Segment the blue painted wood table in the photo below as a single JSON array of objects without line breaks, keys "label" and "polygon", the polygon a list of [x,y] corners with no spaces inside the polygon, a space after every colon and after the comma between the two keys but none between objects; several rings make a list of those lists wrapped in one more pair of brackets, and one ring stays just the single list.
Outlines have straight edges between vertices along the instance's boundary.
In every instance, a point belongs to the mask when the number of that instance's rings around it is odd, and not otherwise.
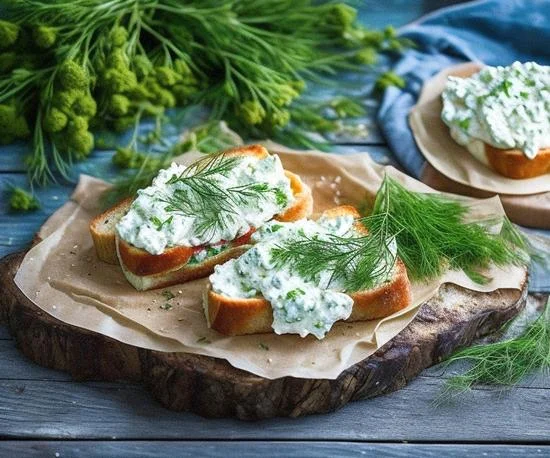
[{"label": "blue painted wood table", "polygon": [[[379,456],[506,455],[550,455],[550,375],[539,375],[521,383],[512,390],[503,392],[481,387],[451,403],[436,406],[434,402],[444,383],[457,368],[437,366],[425,371],[404,389],[386,396],[350,404],[335,413],[295,419],[274,419],[256,423],[248,423],[235,420],[213,420],[166,410],[156,403],[141,385],[126,383],[77,383],[64,373],[39,367],[22,357],[5,327],[0,327],[0,456],[151,456],[155,455],[254,456],[262,454],[273,456],[330,456],[372,454]],[[22,216],[9,214],[5,198],[0,206],[0,257],[26,247],[43,220],[66,201],[72,190],[71,185],[55,185],[39,191],[42,209],[35,213]],[[402,25],[430,10],[454,2],[450,1],[368,0],[361,5],[361,18],[365,24],[376,27],[387,24]],[[365,122],[370,131],[367,140],[357,143],[349,139],[341,139],[332,146],[334,151],[343,153],[367,151],[378,161],[392,162],[390,154],[374,124],[371,113]],[[20,154],[0,152],[0,186],[26,184]],[[80,167],[80,171],[91,174],[109,174],[110,152],[96,152],[91,159]]]}]

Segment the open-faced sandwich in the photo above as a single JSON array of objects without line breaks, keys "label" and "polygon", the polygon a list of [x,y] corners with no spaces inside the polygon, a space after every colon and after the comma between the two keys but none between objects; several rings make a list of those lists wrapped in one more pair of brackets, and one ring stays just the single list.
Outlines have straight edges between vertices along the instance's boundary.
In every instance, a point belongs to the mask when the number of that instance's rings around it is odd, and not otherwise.
[{"label": "open-faced sandwich", "polygon": [[205,314],[210,327],[225,335],[238,335],[273,332],[278,334],[295,333],[303,337],[310,334],[322,339],[337,320],[360,321],[387,317],[411,304],[410,284],[405,266],[398,257],[395,239],[391,237],[384,246],[372,244],[367,229],[360,223],[358,210],[350,206],[340,206],[324,212],[316,221],[305,219],[294,222],[268,222],[252,235],[253,246],[239,257],[217,266],[210,277],[204,300]]},{"label": "open-faced sandwich", "polygon": [[518,179],[529,178],[550,173],[550,66],[542,66],[530,61],[524,64],[517,62],[507,67],[485,67],[469,78],[450,76],[442,96],[443,103],[442,120],[449,126],[451,135],[456,142],[466,147],[474,157],[503,176]]},{"label": "open-faced sandwich", "polygon": [[128,199],[98,216],[89,225],[98,257],[106,262],[120,264],[127,279],[137,290],[147,290],[175,284],[206,276],[212,272],[215,265],[242,254],[248,246],[251,235],[260,227],[271,220],[294,221],[310,216],[312,209],[312,198],[310,190],[297,175],[284,170],[278,156],[270,154],[259,144],[234,149],[202,159],[187,167],[175,163],[165,170],[161,170],[150,186],[139,191],[135,198]]}]

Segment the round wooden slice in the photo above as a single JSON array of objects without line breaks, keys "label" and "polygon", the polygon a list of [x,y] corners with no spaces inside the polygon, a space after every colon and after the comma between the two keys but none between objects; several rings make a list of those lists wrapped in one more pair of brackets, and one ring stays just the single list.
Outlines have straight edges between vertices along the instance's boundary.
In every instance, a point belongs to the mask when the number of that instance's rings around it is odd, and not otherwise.
[{"label": "round wooden slice", "polygon": [[527,273],[522,290],[498,290],[491,293],[474,292],[449,284],[443,285],[438,295],[423,305],[414,321],[396,337],[373,355],[346,370],[335,380],[286,377],[274,380],[266,379],[235,368],[224,360],[193,354],[156,352],[127,345],[102,335],[69,325],[57,320],[41,310],[25,297],[14,284],[13,279],[25,253],[16,253],[0,260],[0,321],[7,324],[22,353],[40,365],[69,372],[76,380],[122,380],[143,382],[160,402],[169,409],[193,412],[206,417],[234,417],[250,420],[280,416],[298,416],[332,411],[351,401],[373,397],[399,389],[425,368],[442,360],[458,347],[470,344],[474,339],[492,332],[519,313],[524,306],[527,295]]}]

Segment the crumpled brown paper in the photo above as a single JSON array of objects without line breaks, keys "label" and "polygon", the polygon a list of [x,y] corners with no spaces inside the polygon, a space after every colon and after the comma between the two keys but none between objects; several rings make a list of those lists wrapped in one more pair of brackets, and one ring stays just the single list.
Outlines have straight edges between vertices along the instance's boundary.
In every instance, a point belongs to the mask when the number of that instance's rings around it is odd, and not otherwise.
[{"label": "crumpled brown paper", "polygon": [[439,172],[456,182],[475,188],[499,194],[528,195],[546,192],[550,191],[550,174],[526,179],[513,179],[502,176],[477,160],[466,148],[455,142],[449,133],[449,129],[441,119],[442,102],[440,96],[444,89],[448,76],[456,76],[467,77],[479,71],[481,64],[470,62],[446,68],[425,83],[419,99],[417,103],[410,112],[409,121],[416,143],[427,161]]},{"label": "crumpled brown paper", "polygon": [[[296,335],[267,334],[247,336],[225,337],[207,328],[202,306],[201,294],[206,283],[204,279],[155,291],[139,292],[127,283],[119,267],[103,263],[96,258],[88,228],[89,220],[99,212],[98,198],[107,185],[102,181],[83,175],[71,200],[47,221],[40,233],[44,240],[28,252],[15,278],[15,282],[28,298],[49,314],[67,323],[103,334],[128,344],[160,351],[197,353],[228,360],[233,366],[270,379],[286,376],[334,379],[345,369],[370,355],[405,328],[415,316],[419,305],[436,293],[441,282],[450,282],[479,291],[490,291],[500,288],[519,288],[525,276],[525,269],[512,267],[503,270],[494,268],[487,273],[493,280],[485,285],[475,285],[463,272],[449,272],[437,281],[413,285],[413,305],[383,320],[353,323],[337,323],[325,339],[320,341],[311,336],[303,339]],[[431,192],[428,187],[390,167],[384,167],[373,162],[366,153],[342,156],[313,152],[293,152],[288,150],[280,153],[284,167],[299,174],[312,187],[317,212],[341,203],[357,204],[366,198],[372,200],[386,172],[412,189]],[[472,220],[504,213],[497,197],[482,201],[469,201]],[[271,151],[283,151],[279,145],[267,144]],[[180,162],[189,162],[194,155],[183,155]],[[169,290],[175,297],[169,300],[161,294]],[[167,311],[165,303],[172,305]]]}]

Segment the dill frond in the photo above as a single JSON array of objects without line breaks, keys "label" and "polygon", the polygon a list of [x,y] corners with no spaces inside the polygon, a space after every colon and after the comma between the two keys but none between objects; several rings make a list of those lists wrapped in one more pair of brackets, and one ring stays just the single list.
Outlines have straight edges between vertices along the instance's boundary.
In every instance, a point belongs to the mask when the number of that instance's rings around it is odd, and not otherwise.
[{"label": "dill frond", "polygon": [[159,200],[167,205],[165,211],[195,218],[195,223],[198,233],[208,236],[219,230],[223,230],[235,221],[240,215],[239,208],[254,206],[258,207],[272,195],[278,203],[286,205],[286,195],[283,203],[280,198],[280,189],[272,188],[266,183],[254,182],[226,188],[219,180],[220,176],[227,177],[243,158],[222,154],[212,155],[200,159],[185,169],[179,176],[174,175],[165,183],[170,184],[182,183],[184,187],[176,190],[172,193],[159,196]]},{"label": "dill frond", "polygon": [[394,238],[388,231],[387,222],[387,215],[376,215],[362,221],[379,220],[377,228],[365,236],[352,235],[348,237],[339,236],[330,234],[322,238],[303,236],[283,242],[271,251],[272,260],[276,265],[287,266],[306,279],[317,279],[322,272],[329,271],[331,275],[329,284],[340,283],[346,291],[357,291],[371,288],[388,279],[394,267],[396,260],[396,253],[392,246]]},{"label": "dill frond", "polygon": [[[503,230],[498,234],[493,234],[488,228],[493,221],[479,222],[464,222],[469,209],[463,203],[438,194],[427,194],[410,191],[390,177],[386,176],[376,197],[372,214],[388,214],[387,231],[396,237],[398,255],[406,265],[410,278],[414,280],[426,280],[438,277],[447,269],[462,270],[474,281],[481,283],[488,281],[480,272],[491,264],[501,266],[511,264],[523,264],[528,261],[524,251],[526,240],[509,224],[504,220]],[[378,225],[377,220],[364,221],[370,231],[376,230]]]},{"label": "dill frond", "polygon": [[438,277],[447,269],[462,270],[475,282],[482,284],[490,280],[481,272],[492,263],[499,265],[527,263],[528,259],[525,253],[529,242],[505,219],[501,234],[493,234],[489,229],[490,221],[478,223],[464,221],[468,208],[460,202],[438,194],[427,194],[410,191],[390,177],[386,176],[377,194],[371,214],[356,221],[368,228],[368,235],[347,237],[331,236],[320,238],[302,237],[284,242],[271,251],[275,264],[289,266],[302,276],[312,279],[318,277],[323,270],[331,272],[332,280],[338,280],[348,292],[371,288],[388,278],[396,260],[395,252],[391,250],[391,243],[397,244],[397,256],[403,261],[412,280],[423,281]]},{"label": "dill frond", "polygon": [[521,336],[503,341],[484,345],[478,345],[463,349],[453,355],[447,360],[447,364],[463,360],[471,363],[471,367],[463,374],[455,376],[449,379],[440,398],[444,399],[455,394],[466,391],[479,384],[512,386],[536,370],[544,370],[550,368],[550,300],[541,315],[538,319],[528,326]]}]

